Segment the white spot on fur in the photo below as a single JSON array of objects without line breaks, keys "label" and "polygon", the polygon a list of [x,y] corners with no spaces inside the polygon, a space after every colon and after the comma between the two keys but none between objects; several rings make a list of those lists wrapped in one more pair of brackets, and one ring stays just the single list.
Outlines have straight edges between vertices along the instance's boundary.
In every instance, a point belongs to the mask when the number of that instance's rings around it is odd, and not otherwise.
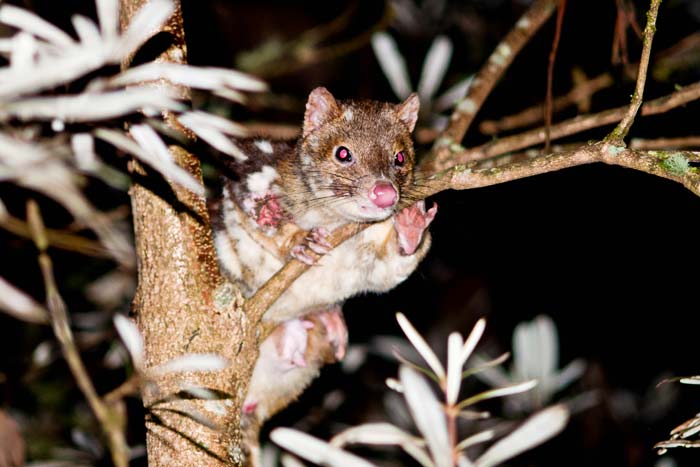
[{"label": "white spot on fur", "polygon": [[353,111],[350,109],[346,109],[343,114],[344,119],[347,121],[352,121],[354,116]]},{"label": "white spot on fur", "polygon": [[275,169],[271,166],[265,164],[260,171],[250,174],[247,178],[246,183],[248,190],[252,193],[256,193],[263,194],[269,190],[272,182],[276,179],[278,175]]},{"label": "white spot on fur", "polygon": [[239,259],[232,246],[229,236],[224,233],[217,233],[214,237],[215,246],[220,263],[230,275],[233,278],[239,279],[242,275],[241,266]]},{"label": "white spot on fur", "polygon": [[313,162],[312,158],[308,155],[304,154],[302,157],[302,164],[305,166],[309,166],[313,164]]},{"label": "white spot on fur", "polygon": [[270,141],[264,140],[258,140],[254,142],[254,143],[257,148],[263,152],[267,154],[271,154],[273,153],[273,149],[272,145]]},{"label": "white spot on fur", "polygon": [[226,226],[227,232],[235,246],[235,252],[241,265],[254,273],[252,284],[247,284],[253,290],[255,290],[268,280],[273,274],[283,266],[283,263],[247,233],[245,229],[235,220],[240,221],[240,216],[236,216],[238,219],[227,219]]}]

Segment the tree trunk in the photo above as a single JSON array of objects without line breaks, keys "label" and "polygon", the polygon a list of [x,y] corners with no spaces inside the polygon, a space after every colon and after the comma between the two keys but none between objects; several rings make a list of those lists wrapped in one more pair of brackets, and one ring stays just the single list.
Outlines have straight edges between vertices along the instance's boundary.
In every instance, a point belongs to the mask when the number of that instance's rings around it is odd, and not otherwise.
[{"label": "tree trunk", "polygon": [[[171,194],[152,191],[138,182],[156,176],[133,162],[134,183],[131,194],[138,262],[138,287],[132,307],[145,341],[145,367],[149,368],[188,353],[216,353],[232,362],[229,368],[220,372],[196,372],[167,374],[141,389],[146,411],[148,464],[153,467],[240,465],[246,464],[239,427],[240,410],[257,352],[256,340],[242,310],[240,294],[219,272],[214,248],[205,199],[171,183],[173,201],[164,199]],[[155,61],[186,62],[186,51],[181,10],[178,3],[177,11],[159,33],[168,33],[173,38],[170,46]],[[198,158],[179,147],[171,146],[171,153],[179,164],[201,180],[200,165]],[[198,386],[211,389],[221,395],[221,399],[205,401],[180,394],[186,386]],[[122,0],[121,23],[123,29],[146,0]],[[187,414],[201,414],[217,426],[205,426]],[[170,126],[182,130],[172,118],[165,116]],[[188,90],[179,88],[180,94],[186,99]]]}]

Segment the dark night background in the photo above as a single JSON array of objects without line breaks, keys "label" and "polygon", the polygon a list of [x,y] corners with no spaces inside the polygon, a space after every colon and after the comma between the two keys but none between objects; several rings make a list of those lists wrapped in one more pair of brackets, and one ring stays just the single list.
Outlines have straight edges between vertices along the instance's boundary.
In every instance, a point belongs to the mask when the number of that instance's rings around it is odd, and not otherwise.
[{"label": "dark night background", "polygon": [[[664,416],[650,422],[617,413],[613,395],[625,390],[641,400],[662,377],[698,374],[696,353],[699,250],[694,231],[700,200],[678,184],[619,167],[591,165],[482,189],[441,193],[433,198],[441,208],[431,228],[434,247],[413,277],[387,295],[358,297],[344,306],[352,344],[369,344],[376,335],[399,334],[393,312],[403,311],[440,351],[450,330],[467,334],[478,317],[489,316],[483,346],[508,351],[514,326],[539,314],[549,314],[559,329],[561,367],[579,356],[589,363],[585,376],[554,398],[563,399],[588,389],[600,389],[601,403],[575,416],[566,431],[554,441],[509,463],[513,465],[582,465],[651,466],[659,459],[652,448],[675,426],[700,411],[699,390],[676,384],[679,396]],[[284,42],[315,26],[325,24],[351,9],[347,25],[321,42],[322,47],[353,40],[384,21],[384,2],[299,2],[183,0],[190,64],[236,67],[236,57],[275,36]],[[281,57],[267,79],[274,97],[253,98],[249,109],[230,108],[234,120],[300,124],[307,92],[322,84],[340,98],[367,98],[396,101],[366,39],[353,49],[286,72],[294,57]],[[452,61],[440,91],[477,70],[528,5],[524,0],[448,1],[445,12],[435,19],[423,14],[421,28],[406,29],[390,22],[384,26],[397,41],[409,67],[414,86],[433,37],[445,33],[455,45]],[[66,424],[41,441],[71,443],[67,430],[77,417],[72,408],[80,399],[61,363],[27,380],[26,370],[32,349],[49,335],[47,331],[0,316],[3,406],[36,421],[44,403]],[[571,69],[579,66],[589,78],[610,71],[616,84],[592,97],[592,112],[627,104],[634,85],[610,59],[616,10],[614,0],[568,1],[555,69],[554,94],[563,94],[572,88]],[[382,380],[395,374],[396,364],[371,354],[361,368],[350,375],[337,366],[328,369],[299,402],[272,422],[286,425],[297,423],[323,438],[343,426],[381,418]],[[543,100],[554,23],[551,19],[519,56],[483,107],[463,144],[468,147],[489,140],[478,131],[478,122],[511,114]],[[0,274],[43,300],[32,243],[0,229]],[[92,311],[82,292],[86,282],[109,270],[111,264],[53,250],[61,289],[72,311]],[[699,29],[700,1],[668,0],[662,3],[653,50],[663,51]],[[647,138],[698,135],[698,102],[665,114],[637,119],[630,136]],[[700,51],[666,77],[647,80],[646,99],[657,97],[700,79]],[[90,13],[89,2],[32,1],[33,7],[59,24],[67,24],[67,12],[81,10]],[[110,342],[87,350],[86,360],[95,366],[101,391],[115,387],[124,374],[97,368]],[[91,185],[96,205],[108,207],[129,202],[126,194]],[[0,196],[15,215],[22,215],[24,192],[0,182]],[[325,394],[340,390],[345,398],[333,414],[318,408]],[[612,127],[604,127],[563,141],[579,142],[603,137]],[[679,466],[698,462],[699,453],[671,451]],[[133,443],[141,436],[139,404],[133,402]],[[631,63],[639,57],[640,41],[628,30]],[[635,1],[636,17],[642,27],[648,2]],[[58,211],[51,220],[58,227],[70,219]],[[574,106],[555,116],[555,121],[576,115]],[[205,99],[198,104],[221,110],[221,103]]]}]

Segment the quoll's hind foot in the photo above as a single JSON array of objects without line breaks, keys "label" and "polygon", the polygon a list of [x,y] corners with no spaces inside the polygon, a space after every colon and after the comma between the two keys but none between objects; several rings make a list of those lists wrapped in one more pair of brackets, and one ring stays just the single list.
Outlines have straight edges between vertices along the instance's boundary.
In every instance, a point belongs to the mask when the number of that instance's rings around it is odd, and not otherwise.
[{"label": "quoll's hind foot", "polygon": [[[309,340],[308,331],[314,327],[314,323],[308,320],[300,319],[292,319],[279,325],[261,345],[260,352],[251,380],[251,386],[242,407],[243,414],[254,414],[261,402],[260,397],[267,389],[270,384],[278,384],[284,381],[285,376],[297,369],[307,367],[306,353]],[[269,408],[269,401],[262,399],[262,411],[266,412]]]},{"label": "quoll's hind foot", "polygon": [[435,202],[430,209],[426,211],[424,199],[400,211],[394,218],[394,226],[397,231],[400,249],[400,253],[407,256],[415,253],[421,242],[425,231],[435,217],[437,210],[437,205]]},{"label": "quoll's hind foot", "polygon": [[326,336],[328,341],[334,349],[334,354],[337,360],[342,360],[345,356],[348,338],[348,333],[340,305],[336,305],[328,310],[318,313],[318,317],[323,324],[326,330]]},{"label": "quoll's hind foot", "polygon": [[327,239],[329,234],[328,230],[323,227],[316,227],[311,229],[301,243],[293,247],[291,251],[291,256],[306,264],[311,265],[316,263],[316,258],[310,254],[310,250],[319,255],[323,255],[328,253],[332,247]]},{"label": "quoll's hind foot", "polygon": [[301,319],[292,319],[281,325],[281,333],[277,336],[277,331],[272,335],[280,362],[281,368],[291,369],[295,367],[304,367],[307,365],[305,356],[308,340],[308,330],[314,328],[314,323],[310,321]]}]

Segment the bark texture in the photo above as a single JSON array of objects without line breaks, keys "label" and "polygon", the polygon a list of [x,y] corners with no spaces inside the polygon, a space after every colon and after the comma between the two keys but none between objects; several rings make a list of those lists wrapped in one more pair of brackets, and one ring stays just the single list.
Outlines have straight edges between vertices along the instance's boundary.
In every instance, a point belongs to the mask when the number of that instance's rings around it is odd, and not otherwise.
[{"label": "bark texture", "polygon": [[[132,308],[145,341],[145,367],[149,368],[188,353],[216,353],[231,361],[230,367],[222,372],[171,373],[143,385],[142,396],[146,410],[148,460],[149,466],[242,465],[246,463],[241,443],[242,436],[238,429],[240,409],[257,353],[257,341],[242,311],[240,294],[220,275],[212,239],[205,199],[171,183],[151,185],[157,176],[134,163],[135,182],[131,190],[131,194],[138,262],[138,287]],[[176,12],[159,33],[169,34],[172,39],[171,47],[154,60],[183,63],[187,60],[181,11],[178,4]],[[171,152],[177,163],[201,180],[199,159],[181,148],[173,146]],[[122,0],[121,28],[126,26],[133,15],[147,1],[143,0]],[[214,400],[197,399],[182,392],[189,386],[199,386],[214,390],[221,397]],[[214,423],[209,426],[194,419],[201,415]],[[187,97],[187,89],[179,89],[180,96]],[[175,128],[175,122],[166,115],[166,120]]]}]

